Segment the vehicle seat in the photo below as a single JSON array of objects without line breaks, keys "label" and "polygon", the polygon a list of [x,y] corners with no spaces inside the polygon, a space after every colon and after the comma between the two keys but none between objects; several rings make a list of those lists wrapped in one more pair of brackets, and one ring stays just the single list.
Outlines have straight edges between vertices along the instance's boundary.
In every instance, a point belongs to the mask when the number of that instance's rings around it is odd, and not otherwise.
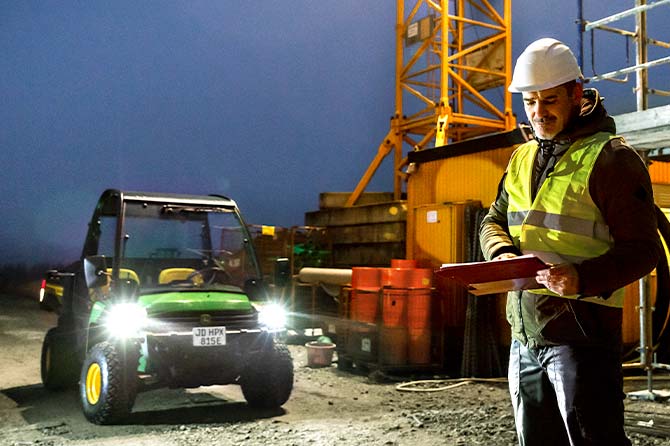
[{"label": "vehicle seat", "polygon": [[160,271],[158,279],[158,284],[167,284],[173,281],[178,280],[186,280],[189,276],[191,274],[195,272],[195,269],[191,268],[185,268],[166,268]]},{"label": "vehicle seat", "polygon": [[[140,281],[138,276],[136,272],[133,270],[126,268],[121,268],[119,271],[119,278],[122,279],[126,279],[135,281],[139,286],[140,282]],[[110,274],[112,273],[112,268],[107,268],[107,273]]]},{"label": "vehicle seat", "polygon": [[[96,301],[105,298],[109,295],[110,291],[112,268],[107,268],[105,272],[109,275],[107,278],[107,284],[103,286],[96,288],[89,289],[89,297],[92,301]],[[139,286],[140,282],[139,278],[136,272],[130,269],[124,268],[119,269],[119,279],[128,280],[133,280]]]}]

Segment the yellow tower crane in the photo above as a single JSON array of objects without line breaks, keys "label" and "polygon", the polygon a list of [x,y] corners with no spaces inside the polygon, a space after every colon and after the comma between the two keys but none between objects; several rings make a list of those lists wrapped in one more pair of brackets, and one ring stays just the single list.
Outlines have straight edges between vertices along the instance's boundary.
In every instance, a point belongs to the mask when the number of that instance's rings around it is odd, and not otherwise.
[{"label": "yellow tower crane", "polygon": [[395,84],[395,111],[391,119],[390,130],[379,147],[376,155],[346,203],[347,207],[354,205],[385,158],[392,152],[394,157],[394,200],[400,200],[406,165],[405,144],[412,150],[423,150],[434,140],[434,146],[440,146],[481,135],[509,130],[516,126],[511,104],[511,94],[505,89],[511,80],[511,0],[397,0]]}]

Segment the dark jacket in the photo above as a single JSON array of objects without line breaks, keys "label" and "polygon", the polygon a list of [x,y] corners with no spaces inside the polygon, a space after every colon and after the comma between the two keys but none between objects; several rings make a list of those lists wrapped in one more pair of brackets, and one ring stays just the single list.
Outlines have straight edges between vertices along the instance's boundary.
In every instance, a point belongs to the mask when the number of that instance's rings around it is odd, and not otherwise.
[{"label": "dark jacket", "polygon": [[[608,298],[613,291],[633,282],[653,270],[662,252],[657,230],[651,183],[647,170],[640,158],[622,139],[613,139],[603,149],[595,163],[589,182],[589,192],[607,224],[614,243],[611,249],[604,254],[575,265],[579,275],[581,295]],[[577,300],[523,292],[509,292],[507,304],[507,318],[511,325],[513,338],[531,347],[564,344],[596,345],[618,349],[621,341],[622,310]],[[554,138],[553,152],[544,171],[533,173],[538,189],[555,163],[574,141],[600,131],[615,133],[614,120],[608,115],[596,90],[584,90],[581,113],[570,126]],[[508,236],[506,212],[509,201],[502,177],[497,197],[483,221],[480,230],[481,247],[485,258],[489,260],[505,252],[520,253]],[[538,157],[542,156],[538,149]]]}]

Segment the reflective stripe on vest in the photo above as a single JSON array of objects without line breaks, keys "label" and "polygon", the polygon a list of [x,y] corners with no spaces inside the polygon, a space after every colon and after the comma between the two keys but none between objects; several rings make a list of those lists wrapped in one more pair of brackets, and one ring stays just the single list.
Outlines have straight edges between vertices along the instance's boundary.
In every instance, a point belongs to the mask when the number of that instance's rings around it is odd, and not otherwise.
[{"label": "reflective stripe on vest", "polygon": [[[530,196],[533,166],[538,148],[537,141],[530,141],[520,146],[512,155],[505,181],[505,186],[509,199],[507,215],[509,231],[516,246],[525,254],[535,254],[549,264],[568,263],[579,263],[607,252],[613,244],[607,225],[589,193],[589,179],[596,160],[605,144],[615,136],[602,132],[580,140],[571,146],[556,163],[552,172],[540,187],[533,202]],[[607,300],[596,297],[585,297],[584,300],[608,306],[623,307],[623,289],[619,289]],[[556,294],[546,289],[531,290],[531,292],[552,295]],[[562,296],[570,299],[579,296]]]}]

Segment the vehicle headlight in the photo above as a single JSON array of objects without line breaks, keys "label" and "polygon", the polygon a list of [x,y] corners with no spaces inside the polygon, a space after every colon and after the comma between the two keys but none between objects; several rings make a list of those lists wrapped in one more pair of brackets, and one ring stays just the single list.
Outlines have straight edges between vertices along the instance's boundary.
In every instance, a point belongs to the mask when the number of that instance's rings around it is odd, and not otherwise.
[{"label": "vehicle headlight", "polygon": [[138,336],[140,332],[147,322],[147,313],[145,308],[136,303],[120,303],[111,307],[107,315],[105,322],[105,326],[111,336],[118,338],[128,338]]},{"label": "vehicle headlight", "polygon": [[263,305],[259,310],[259,323],[271,329],[281,329],[285,328],[287,320],[287,313],[285,308],[278,304],[274,303]]}]

